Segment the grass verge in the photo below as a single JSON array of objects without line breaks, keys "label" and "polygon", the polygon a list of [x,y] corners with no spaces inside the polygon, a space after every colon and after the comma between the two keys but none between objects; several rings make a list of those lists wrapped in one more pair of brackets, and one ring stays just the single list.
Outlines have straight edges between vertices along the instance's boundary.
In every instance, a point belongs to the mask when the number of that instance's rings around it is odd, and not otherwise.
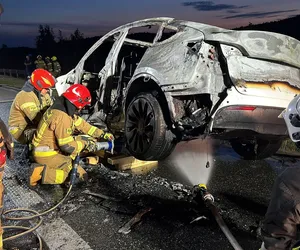
[{"label": "grass verge", "polygon": [[25,82],[25,79],[19,78],[10,77],[4,76],[0,76],[0,85],[7,85],[12,87],[21,88],[22,88]]}]

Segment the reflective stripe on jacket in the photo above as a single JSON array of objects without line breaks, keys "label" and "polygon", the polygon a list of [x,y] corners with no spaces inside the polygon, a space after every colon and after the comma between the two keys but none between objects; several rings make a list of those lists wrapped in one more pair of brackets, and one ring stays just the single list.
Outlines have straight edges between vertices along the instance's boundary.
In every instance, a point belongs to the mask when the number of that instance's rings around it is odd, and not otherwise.
[{"label": "reflective stripe on jacket", "polygon": [[27,126],[29,125],[33,127],[37,127],[38,123],[42,116],[42,112],[52,104],[51,97],[47,94],[41,97],[42,103],[41,103],[36,95],[33,91],[29,92],[26,92],[22,90],[16,96],[11,106],[9,118],[8,122],[10,133],[18,140],[14,135],[18,134],[17,138],[21,135]]},{"label": "reflective stripe on jacket", "polygon": [[[82,151],[85,148],[87,141],[83,140],[78,137],[74,138],[73,136],[75,131],[76,130],[84,134],[87,134],[91,136],[96,138],[101,136],[104,132],[100,129],[93,126],[88,123],[80,117],[74,115],[74,117],[69,116],[68,114],[60,110],[49,108],[43,116],[43,117],[38,127],[37,132],[34,136],[33,142],[34,148],[34,155],[37,157],[43,157],[52,156],[60,151],[70,156],[74,159],[76,155]],[[47,150],[40,150],[44,147],[49,149]]]}]

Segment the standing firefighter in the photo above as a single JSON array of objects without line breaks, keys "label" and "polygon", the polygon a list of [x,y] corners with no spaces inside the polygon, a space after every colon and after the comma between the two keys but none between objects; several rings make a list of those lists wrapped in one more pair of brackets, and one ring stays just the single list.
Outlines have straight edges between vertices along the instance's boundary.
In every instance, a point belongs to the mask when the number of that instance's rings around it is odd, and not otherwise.
[{"label": "standing firefighter", "polygon": [[27,78],[28,77],[32,74],[34,67],[32,62],[31,55],[27,55],[24,62],[26,74]]},{"label": "standing firefighter", "polygon": [[[273,188],[271,199],[269,206],[261,227],[261,235],[263,239],[263,244],[260,250],[283,250],[287,249],[300,250],[300,240],[297,241],[297,227],[300,223],[300,168],[299,167],[291,167],[287,168],[278,176]],[[300,94],[293,99],[284,113],[283,116],[287,126],[290,138],[299,148],[300,142]]]},{"label": "standing firefighter", "polygon": [[48,70],[53,76],[53,65],[51,59],[50,61],[50,57],[46,57],[45,59],[46,65],[47,72]]},{"label": "standing firefighter", "polygon": [[53,65],[53,74],[56,78],[57,77],[61,75],[61,66],[59,62],[58,63],[57,58],[56,56],[52,56],[51,61],[52,59]]},{"label": "standing firefighter", "polygon": [[[72,160],[83,150],[92,151],[96,151],[96,144],[93,138],[102,138],[106,140],[113,140],[112,134],[107,133],[91,125],[80,117],[76,115],[80,110],[91,103],[91,96],[89,90],[81,84],[74,84],[65,91],[60,97],[56,99],[53,105],[43,116],[33,140],[33,157],[35,162],[42,165],[32,165],[30,181],[30,186],[35,186],[39,180],[42,180],[42,184],[63,184],[72,168]],[[87,174],[83,168],[79,166],[78,170],[80,182],[86,180]],[[90,136],[74,136],[75,131]]]},{"label": "standing firefighter", "polygon": [[52,103],[51,97],[48,93],[49,88],[54,87],[56,81],[54,77],[47,71],[42,69],[36,69],[32,74],[30,79],[25,83],[22,89],[16,96],[12,104],[10,111],[9,122],[8,120],[9,127],[9,131],[16,140],[22,144],[26,144],[30,143],[33,137],[33,134],[42,116],[45,111]]},{"label": "standing firefighter", "polygon": [[37,58],[38,59],[34,61],[36,62],[34,62],[36,66],[36,69],[46,69],[46,65],[44,60],[43,60],[41,55],[38,55]]},{"label": "standing firefighter", "polygon": [[[14,153],[13,146],[13,141],[11,135],[10,135],[6,126],[0,117],[0,216],[2,216],[3,210],[3,204],[4,188],[3,181],[4,169],[6,162],[6,156],[8,156],[12,161],[13,157],[13,151]],[[0,250],[4,249],[3,248],[2,238],[3,232],[1,221],[1,218],[0,220]]]}]

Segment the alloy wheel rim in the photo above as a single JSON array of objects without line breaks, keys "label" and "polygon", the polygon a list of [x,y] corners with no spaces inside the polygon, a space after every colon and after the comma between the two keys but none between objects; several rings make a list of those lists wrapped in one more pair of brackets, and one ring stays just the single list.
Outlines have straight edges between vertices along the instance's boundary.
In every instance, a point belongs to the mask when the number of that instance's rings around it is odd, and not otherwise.
[{"label": "alloy wheel rim", "polygon": [[132,103],[128,110],[126,127],[127,133],[127,141],[133,151],[137,153],[142,153],[149,149],[152,143],[154,135],[154,128],[155,122],[154,111],[152,107],[148,102],[148,101],[142,98],[139,98]]}]

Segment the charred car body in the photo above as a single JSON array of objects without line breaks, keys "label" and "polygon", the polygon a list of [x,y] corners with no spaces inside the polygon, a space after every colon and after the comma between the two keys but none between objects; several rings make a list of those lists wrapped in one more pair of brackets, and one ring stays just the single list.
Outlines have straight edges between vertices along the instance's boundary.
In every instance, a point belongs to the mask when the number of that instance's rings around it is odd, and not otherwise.
[{"label": "charred car body", "polygon": [[[86,53],[75,68],[65,75],[58,78],[56,86],[59,95],[74,83],[86,84],[93,94],[93,106],[87,111],[89,122],[99,123],[104,122],[111,131],[125,138],[126,147],[130,153],[138,159],[151,160],[161,160],[169,155],[179,141],[190,140],[208,135],[230,140],[232,146],[236,152],[248,159],[265,158],[275,153],[279,148],[283,139],[287,138],[287,132],[283,119],[277,118],[294,96],[300,92],[300,41],[282,34],[258,31],[233,31],[195,22],[181,21],[170,18],[153,18],[134,22],[117,28],[100,38]],[[157,29],[150,42],[133,36],[134,31],[151,26]],[[105,59],[102,63],[89,63],[90,58],[96,60]],[[101,48],[107,50],[107,54],[101,52]],[[113,41],[108,45],[107,41]]]}]

